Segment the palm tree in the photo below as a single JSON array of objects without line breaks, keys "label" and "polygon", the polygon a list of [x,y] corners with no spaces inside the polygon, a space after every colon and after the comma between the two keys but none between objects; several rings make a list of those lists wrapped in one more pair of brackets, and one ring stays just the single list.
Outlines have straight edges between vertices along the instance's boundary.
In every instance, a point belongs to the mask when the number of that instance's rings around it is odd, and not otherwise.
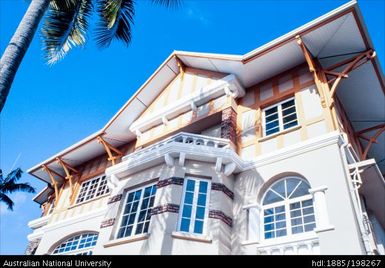
[{"label": "palm tree", "polygon": [[10,194],[19,191],[31,193],[35,193],[35,189],[27,183],[17,183],[17,181],[21,178],[22,172],[22,171],[19,167],[8,174],[4,180],[3,177],[2,171],[0,168],[0,202],[2,202],[6,204],[9,210],[13,210],[14,203],[11,199],[7,194]]},{"label": "palm tree", "polygon": [[[44,49],[48,63],[52,64],[63,58],[72,47],[85,45],[86,35],[88,28],[88,23],[95,5],[99,20],[95,35],[97,44],[101,47],[107,47],[114,38],[120,40],[128,45],[131,40],[131,30],[133,23],[133,19],[135,12],[135,0],[31,0],[30,5],[0,60],[0,114],[3,108],[19,66],[34,36],[43,15],[47,13],[46,19],[42,29],[43,37]],[[179,5],[180,0],[151,0],[152,3],[162,5],[168,7],[175,7]]]}]

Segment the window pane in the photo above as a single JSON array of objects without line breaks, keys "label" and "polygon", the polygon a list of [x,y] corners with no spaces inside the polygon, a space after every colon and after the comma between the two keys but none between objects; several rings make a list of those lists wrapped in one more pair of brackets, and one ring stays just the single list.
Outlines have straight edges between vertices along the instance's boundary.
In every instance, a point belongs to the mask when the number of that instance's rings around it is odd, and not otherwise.
[{"label": "window pane", "polygon": [[265,239],[268,239],[276,237],[275,236],[273,231],[271,232],[265,232]]},{"label": "window pane", "polygon": [[284,103],[282,103],[282,110],[287,109],[289,107],[294,106],[295,102],[294,104],[294,99],[293,99],[291,100],[290,100]]},{"label": "window pane", "polygon": [[293,198],[303,196],[309,194],[309,187],[306,183],[305,184],[302,180],[301,183],[297,188],[292,194],[290,198]]},{"label": "window pane", "polygon": [[181,225],[181,231],[188,232],[189,232],[190,219],[182,218]]},{"label": "window pane", "polygon": [[287,189],[287,195],[290,196],[294,190],[301,182],[299,179],[291,178],[285,180]]},{"label": "window pane", "polygon": [[196,219],[194,229],[194,233],[202,234],[203,232],[203,221],[197,220]]},{"label": "window pane", "polygon": [[281,229],[286,227],[286,221],[279,221],[281,222],[276,222],[276,224],[275,228],[277,229]]},{"label": "window pane", "polygon": [[313,223],[311,224],[309,224],[305,225],[305,232],[311,231],[315,229],[315,224]]},{"label": "window pane", "polygon": [[206,202],[206,195],[204,194],[199,194],[198,197],[198,203],[196,203],[200,206],[205,206]]},{"label": "window pane", "polygon": [[278,112],[277,107],[273,107],[271,108],[270,108],[266,110],[265,111],[265,115],[266,117],[272,114],[277,112],[277,110]]},{"label": "window pane", "polygon": [[288,235],[287,234],[286,229],[280,229],[282,230],[277,230],[276,233],[276,237],[280,237]]},{"label": "window pane", "polygon": [[183,217],[189,218],[191,217],[192,207],[191,205],[185,205],[183,208],[182,218]]},{"label": "window pane", "polygon": [[186,192],[185,196],[185,200],[184,203],[188,204],[192,204],[193,202],[193,192]]},{"label": "window pane", "polygon": [[85,234],[78,235],[70,238],[65,241],[55,248],[52,254],[56,254],[67,253],[71,254],[71,252],[76,250],[89,248],[95,246],[96,243],[98,238],[98,234],[92,233],[83,233]]},{"label": "window pane", "polygon": [[195,181],[191,180],[187,180],[187,182],[186,191],[190,191],[193,192],[195,187]]},{"label": "window pane", "polygon": [[266,195],[264,199],[263,205],[264,203],[264,205],[273,203],[278,202],[283,200],[282,197],[278,196],[277,194],[270,190],[269,190]]},{"label": "window pane", "polygon": [[301,226],[296,226],[298,227],[294,227],[293,226],[292,231],[293,234],[302,233],[303,231],[303,227]]},{"label": "window pane", "polygon": [[285,190],[285,185],[284,181],[281,181],[277,183],[272,186],[272,189],[277,193],[283,197],[286,197]]},{"label": "window pane", "polygon": [[201,181],[199,187],[199,193],[205,193],[207,192],[207,188],[208,184],[206,181]]},{"label": "window pane", "polygon": [[197,207],[196,214],[196,219],[204,219],[205,207]]}]

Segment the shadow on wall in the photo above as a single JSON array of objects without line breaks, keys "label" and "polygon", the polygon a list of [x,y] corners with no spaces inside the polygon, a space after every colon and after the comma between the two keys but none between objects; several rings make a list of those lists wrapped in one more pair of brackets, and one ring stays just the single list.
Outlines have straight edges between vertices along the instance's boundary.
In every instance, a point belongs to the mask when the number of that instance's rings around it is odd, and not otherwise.
[{"label": "shadow on wall", "polygon": [[257,202],[258,193],[264,182],[262,178],[259,174],[256,169],[253,169],[248,171],[238,174],[235,179],[234,190],[233,215],[233,228],[231,240],[232,248],[232,254],[246,254],[245,249],[241,243],[247,240],[248,225],[247,220],[247,212],[242,207],[248,204]]}]

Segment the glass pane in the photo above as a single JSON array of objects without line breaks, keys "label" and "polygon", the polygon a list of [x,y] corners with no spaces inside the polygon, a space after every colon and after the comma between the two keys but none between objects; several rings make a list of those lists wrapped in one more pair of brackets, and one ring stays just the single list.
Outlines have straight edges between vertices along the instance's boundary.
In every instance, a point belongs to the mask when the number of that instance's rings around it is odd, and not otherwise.
[{"label": "glass pane", "polygon": [[276,233],[276,237],[280,237],[288,235],[287,234],[286,229],[280,229],[282,230],[277,230]]},{"label": "glass pane", "polygon": [[277,112],[277,106],[270,108],[266,110],[265,111],[265,115],[267,118],[267,116]]},{"label": "glass pane", "polygon": [[127,202],[127,203],[132,202],[134,197],[134,193],[132,192],[128,195]]},{"label": "glass pane", "polygon": [[284,117],[286,117],[288,115],[295,114],[296,112],[295,108],[293,105],[292,107],[286,108],[282,110],[283,116]]},{"label": "glass pane", "polygon": [[287,191],[287,195],[290,196],[290,195],[297,186],[301,181],[298,179],[294,178],[290,178],[285,180],[286,184]]},{"label": "glass pane", "polygon": [[131,225],[132,226],[128,226],[125,231],[124,237],[131,236],[133,226]]},{"label": "glass pane", "polygon": [[314,212],[313,207],[311,207],[303,209],[303,214],[306,215],[313,214]]},{"label": "glass pane", "polygon": [[190,219],[182,218],[180,230],[184,232],[189,232]]},{"label": "glass pane", "polygon": [[275,220],[277,221],[286,219],[285,218],[285,213],[280,213],[282,214],[278,214],[275,216]]},{"label": "glass pane", "polygon": [[199,234],[203,233],[203,221],[196,220],[195,223],[194,229],[194,233],[198,233]]},{"label": "glass pane", "polygon": [[128,224],[130,224],[130,225],[134,223],[135,217],[135,213],[132,214],[131,213],[129,219]]},{"label": "glass pane", "polygon": [[273,208],[269,208],[271,209],[266,209],[264,210],[264,214],[265,216],[270,215],[274,214],[273,213]]},{"label": "glass pane", "polygon": [[148,206],[149,202],[149,198],[145,198],[142,202],[141,209],[146,209]]},{"label": "glass pane", "polygon": [[309,194],[309,187],[306,183],[305,184],[302,180],[301,183],[294,192],[291,196],[290,198],[293,198],[303,196]]},{"label": "glass pane", "polygon": [[314,215],[309,215],[311,216],[305,216],[304,219],[304,223],[308,223],[315,222],[315,218]]},{"label": "glass pane", "polygon": [[146,212],[146,210],[142,210],[139,215],[138,222],[141,222],[145,220]]},{"label": "glass pane", "polygon": [[273,221],[273,216],[268,216],[264,218],[264,222],[267,223],[269,223]]},{"label": "glass pane", "polygon": [[136,191],[134,195],[134,200],[139,200],[141,196],[141,190],[137,191]]},{"label": "glass pane", "polygon": [[270,130],[266,130],[266,136],[279,132],[279,127],[277,127],[275,128]]},{"label": "glass pane", "polygon": [[149,224],[151,222],[146,222],[144,226],[143,233],[147,233],[148,232]]},{"label": "glass pane", "polygon": [[279,196],[275,193],[270,190],[269,190],[266,195],[264,199],[263,205],[264,203],[264,205],[273,203],[278,202],[283,200],[282,197]]},{"label": "glass pane", "polygon": [[297,121],[292,121],[289,123],[284,124],[284,129],[287,129],[295,126],[299,124],[298,123]]},{"label": "glass pane", "polygon": [[204,181],[201,181],[199,187],[199,192],[202,193],[207,193],[207,189],[208,183]]},{"label": "glass pane", "polygon": [[277,206],[279,207],[275,207],[275,213],[280,213],[285,212],[285,207],[283,206]]},{"label": "glass pane", "polygon": [[283,110],[291,106],[294,106],[294,99],[293,99],[291,100],[290,100],[284,103],[282,103],[282,110]]},{"label": "glass pane", "polygon": [[185,197],[184,203],[188,204],[192,204],[193,202],[193,193],[189,192],[186,192]]},{"label": "glass pane", "polygon": [[303,231],[303,227],[302,226],[298,226],[296,227],[292,227],[292,232],[293,234],[302,233]]},{"label": "glass pane", "polygon": [[269,231],[274,230],[274,224],[265,224],[265,228],[264,226],[265,230],[265,231]]},{"label": "glass pane", "polygon": [[151,195],[151,191],[152,187],[146,187],[144,191],[144,198],[149,197]]},{"label": "glass pane", "polygon": [[187,180],[186,190],[189,191],[193,192],[195,187],[195,181],[191,180]]},{"label": "glass pane", "polygon": [[276,227],[274,228],[278,229],[281,229],[286,227],[286,221],[279,221],[281,222],[276,222]]},{"label": "glass pane", "polygon": [[140,223],[139,225],[138,223],[135,234],[141,234],[143,229],[143,223]]},{"label": "glass pane", "polygon": [[301,225],[302,223],[302,218],[300,217],[301,218],[296,218],[291,220],[291,224],[292,226]]},{"label": "glass pane", "polygon": [[284,181],[279,181],[281,182],[275,183],[272,187],[272,189],[283,197],[286,197],[285,190],[285,186]]},{"label": "glass pane", "polygon": [[205,209],[205,207],[197,207],[196,214],[196,219],[204,219]]},{"label": "glass pane", "polygon": [[204,194],[199,194],[198,197],[198,203],[197,201],[198,206],[205,206],[206,204],[206,195]]},{"label": "glass pane", "polygon": [[302,207],[306,207],[314,205],[313,204],[313,200],[311,199],[303,201],[302,202]]},{"label": "glass pane", "polygon": [[191,217],[192,207],[191,205],[184,205],[183,210],[182,217],[189,218]]},{"label": "glass pane", "polygon": [[290,204],[290,210],[299,209],[301,207],[300,202],[297,202]]},{"label": "glass pane", "polygon": [[309,224],[305,225],[305,232],[311,231],[314,230],[315,226],[316,228],[315,223],[311,223],[313,224]]},{"label": "glass pane", "polygon": [[265,232],[265,239],[268,239],[276,237],[275,236],[273,231],[271,232]]},{"label": "glass pane", "polygon": [[292,212],[290,213],[292,218],[301,216],[301,210],[299,209],[297,210],[290,211]]}]

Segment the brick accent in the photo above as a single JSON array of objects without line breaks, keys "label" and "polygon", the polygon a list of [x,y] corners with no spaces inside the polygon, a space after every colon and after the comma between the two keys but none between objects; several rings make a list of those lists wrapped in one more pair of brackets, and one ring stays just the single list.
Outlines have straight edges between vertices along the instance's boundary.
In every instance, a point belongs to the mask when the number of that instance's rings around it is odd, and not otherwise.
[{"label": "brick accent", "polygon": [[109,227],[113,225],[114,225],[115,221],[115,218],[112,218],[105,220],[101,223],[100,228],[104,228]]},{"label": "brick accent", "polygon": [[119,195],[116,195],[112,197],[109,199],[107,204],[109,204],[117,202],[121,200],[122,198],[122,194],[117,194]]},{"label": "brick accent", "polygon": [[237,113],[232,109],[234,108],[231,107],[227,108],[222,111],[221,132],[221,138],[228,139],[235,145],[237,144],[236,129]]},{"label": "brick accent", "polygon": [[157,185],[156,185],[158,189],[172,184],[177,185],[183,185],[184,179],[185,178],[176,177],[172,177],[167,179],[158,181]]},{"label": "brick accent", "polygon": [[167,204],[159,206],[152,208],[151,213],[151,215],[156,215],[161,214],[166,212],[177,213],[179,212],[179,208],[180,206],[176,204],[172,204],[170,203],[168,204]]},{"label": "brick accent", "polygon": [[226,195],[231,199],[233,200],[234,198],[234,193],[228,188],[223,184],[219,183],[212,183],[211,186],[211,190],[217,191],[221,191],[222,192]]},{"label": "brick accent", "polygon": [[232,227],[232,218],[228,216],[223,212],[219,210],[210,210],[209,213],[209,218],[218,219],[225,223],[226,224],[230,227]]}]

